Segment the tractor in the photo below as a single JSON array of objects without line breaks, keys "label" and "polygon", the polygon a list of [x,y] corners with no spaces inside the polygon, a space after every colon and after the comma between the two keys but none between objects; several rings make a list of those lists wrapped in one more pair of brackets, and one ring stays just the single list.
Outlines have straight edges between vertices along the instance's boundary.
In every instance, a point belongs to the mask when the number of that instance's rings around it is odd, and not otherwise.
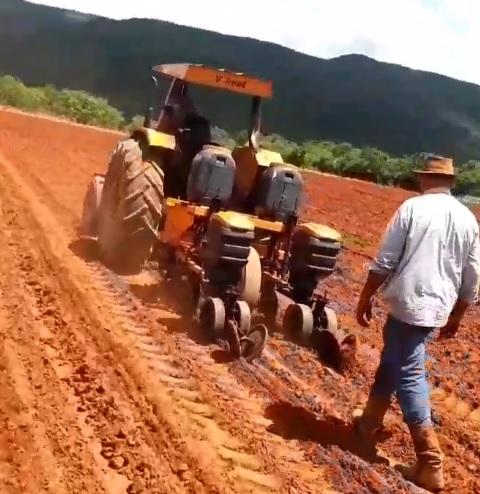
[{"label": "tractor", "polygon": [[[316,291],[319,281],[333,273],[342,244],[340,234],[327,226],[298,220],[304,186],[302,176],[295,166],[285,163],[279,153],[259,148],[262,100],[272,98],[272,83],[240,73],[193,64],[166,64],[153,67],[154,102],[146,111],[143,127],[134,130],[128,138],[120,141],[113,153],[105,175],[96,174],[89,185],[84,203],[80,235],[96,240],[101,258],[108,265],[131,272],[139,271],[145,263],[160,251],[167,254],[167,266],[176,266],[187,276],[194,295],[193,313],[204,330],[226,340],[233,356],[252,360],[262,353],[269,333],[265,324],[252,324],[256,313],[275,313],[277,309],[277,294],[281,293],[292,302],[284,313],[282,325],[285,332],[307,342],[321,342],[330,354],[332,347],[340,356],[349,340],[338,327],[335,313],[327,305],[327,298]],[[210,122],[197,111],[189,93],[190,85],[204,86],[251,97],[251,104],[248,142],[231,150],[221,146],[213,140]],[[161,98],[159,84],[161,75],[171,80],[165,97]]]}]

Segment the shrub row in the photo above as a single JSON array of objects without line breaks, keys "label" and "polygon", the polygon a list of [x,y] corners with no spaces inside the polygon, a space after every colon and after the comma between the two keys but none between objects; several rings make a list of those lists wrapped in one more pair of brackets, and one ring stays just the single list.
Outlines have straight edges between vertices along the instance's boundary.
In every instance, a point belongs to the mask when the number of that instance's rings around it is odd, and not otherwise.
[{"label": "shrub row", "polygon": [[[371,181],[381,184],[411,188],[415,186],[415,179],[413,171],[421,166],[424,153],[395,157],[375,148],[369,147],[357,148],[348,143],[335,143],[328,141],[308,141],[300,145],[277,135],[271,135],[262,137],[262,146],[280,152],[285,160],[300,167],[316,170],[337,175]],[[459,195],[480,196],[480,161],[471,160],[465,163],[456,165],[458,174],[455,191]],[[241,141],[244,137],[243,132],[239,137]]]},{"label": "shrub row", "polygon": [[104,99],[93,96],[84,91],[64,89],[59,90],[50,85],[42,87],[27,87],[20,80],[8,75],[0,77],[0,104],[6,105],[33,112],[41,112],[64,117],[79,123],[94,125],[116,129],[123,128],[125,121],[122,113],[112,106]]},{"label": "shrub row", "polygon": [[[385,152],[372,147],[357,148],[348,143],[337,143],[319,140],[298,144],[276,134],[261,137],[262,147],[280,152],[285,160],[300,167],[316,170],[337,175],[366,180],[381,184],[411,188],[414,183],[413,169],[420,165],[422,154],[398,157],[394,157]],[[6,75],[0,77],[0,104],[14,107],[33,112],[41,112],[64,117],[76,122],[116,129],[130,130],[134,127],[142,124],[144,118],[137,115],[128,123],[121,112],[110,105],[107,100],[93,96],[84,91],[64,89],[57,89],[50,85],[42,87],[27,87],[19,79]],[[456,193],[465,196],[480,196],[480,161],[471,160],[459,166]],[[212,132],[214,140],[232,149],[236,143],[244,144],[247,140],[247,131],[240,132],[235,138],[219,127],[214,127]]]}]

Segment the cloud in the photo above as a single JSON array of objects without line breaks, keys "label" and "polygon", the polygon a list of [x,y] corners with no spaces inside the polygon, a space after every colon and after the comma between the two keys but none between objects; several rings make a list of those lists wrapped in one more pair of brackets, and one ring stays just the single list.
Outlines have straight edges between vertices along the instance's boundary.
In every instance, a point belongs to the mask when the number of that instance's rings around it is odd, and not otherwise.
[{"label": "cloud", "polygon": [[161,2],[149,0],[137,0],[133,2],[103,2],[96,0],[33,0],[37,2],[116,18],[145,17],[154,18],[240,36],[246,36],[277,43],[319,57],[328,58],[348,53],[359,53],[372,56],[376,59],[443,74],[480,84],[480,66],[477,62],[477,48],[480,44],[480,31],[477,25],[480,14],[480,2],[476,0],[404,0],[400,2],[388,2],[384,0],[335,0],[244,0],[233,8],[231,2],[219,2],[215,0],[185,0],[181,2]]}]

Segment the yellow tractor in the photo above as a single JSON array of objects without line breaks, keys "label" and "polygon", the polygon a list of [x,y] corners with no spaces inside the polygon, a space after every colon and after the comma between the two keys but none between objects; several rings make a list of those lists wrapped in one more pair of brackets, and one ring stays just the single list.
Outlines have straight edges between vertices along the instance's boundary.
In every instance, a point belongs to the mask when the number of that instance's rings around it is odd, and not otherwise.
[{"label": "yellow tractor", "polygon": [[[188,276],[195,295],[195,314],[202,328],[228,341],[232,355],[250,360],[260,355],[267,341],[267,327],[262,324],[252,325],[252,314],[261,311],[273,313],[277,310],[276,294],[281,293],[293,301],[283,315],[283,329],[303,340],[320,342],[331,354],[331,345],[340,356],[348,339],[338,328],[335,313],[327,307],[327,299],[316,292],[319,281],[333,272],[341,246],[341,235],[329,227],[309,222],[301,223],[298,216],[303,192],[303,179],[297,168],[284,162],[280,154],[259,148],[262,99],[272,98],[272,83],[244,74],[192,64],[167,64],[153,67],[152,76],[156,89],[155,104],[147,110],[144,125],[118,144],[111,157],[106,175],[95,175],[85,197],[81,229],[81,236],[96,238],[103,262],[120,269],[136,272],[159,249],[168,252],[170,265],[180,267]],[[210,122],[198,113],[189,95],[190,84],[195,84],[246,95],[252,98],[248,143],[230,150],[213,141]],[[172,81],[165,97],[159,105],[158,79],[161,75]],[[322,334],[328,338],[317,339]]]}]

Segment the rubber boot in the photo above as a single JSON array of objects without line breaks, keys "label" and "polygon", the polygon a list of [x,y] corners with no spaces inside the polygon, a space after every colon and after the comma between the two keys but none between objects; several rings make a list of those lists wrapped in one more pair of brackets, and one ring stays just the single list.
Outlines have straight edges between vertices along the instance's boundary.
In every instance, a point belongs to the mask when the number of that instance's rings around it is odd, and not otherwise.
[{"label": "rubber boot", "polygon": [[390,397],[383,397],[370,395],[361,415],[360,417],[354,417],[353,422],[354,427],[357,432],[364,440],[372,442],[375,438],[375,434],[383,427],[383,423],[384,417],[390,405]]},{"label": "rubber boot", "polygon": [[410,465],[400,465],[396,466],[397,470],[408,480],[423,488],[433,492],[438,492],[444,488],[443,465],[443,457],[436,434],[432,425],[413,425],[409,427],[417,458],[416,464]]}]

